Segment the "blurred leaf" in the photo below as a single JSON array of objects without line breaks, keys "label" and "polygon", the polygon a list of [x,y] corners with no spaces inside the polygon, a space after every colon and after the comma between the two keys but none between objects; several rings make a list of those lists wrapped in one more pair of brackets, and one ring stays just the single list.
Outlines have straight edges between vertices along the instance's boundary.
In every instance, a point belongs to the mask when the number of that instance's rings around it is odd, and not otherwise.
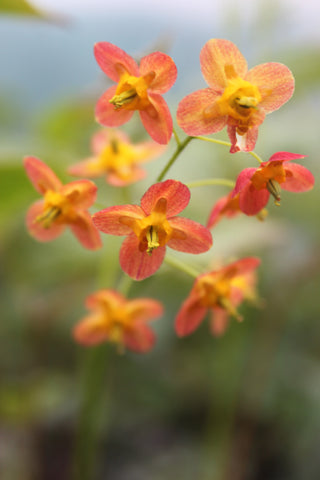
[{"label": "blurred leaf", "polygon": [[0,0],[0,13],[5,13],[17,15],[25,15],[30,16],[41,17],[45,16],[39,10],[34,7],[28,2],[25,0]]}]

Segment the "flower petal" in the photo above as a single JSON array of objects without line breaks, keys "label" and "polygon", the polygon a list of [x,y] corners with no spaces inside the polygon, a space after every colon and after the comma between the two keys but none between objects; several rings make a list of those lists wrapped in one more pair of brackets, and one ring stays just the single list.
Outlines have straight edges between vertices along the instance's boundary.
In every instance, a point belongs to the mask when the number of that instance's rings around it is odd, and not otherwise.
[{"label": "flower petal", "polygon": [[94,53],[96,60],[100,67],[106,75],[114,81],[118,82],[120,78],[122,72],[121,67],[125,69],[130,75],[139,76],[139,69],[137,64],[134,59],[120,48],[108,42],[100,42],[95,44],[94,49]]},{"label": "flower petal", "polygon": [[144,213],[140,206],[134,205],[122,205],[118,206],[112,206],[95,213],[92,217],[94,225],[96,226],[96,228],[104,233],[122,236],[123,235],[128,235],[132,233],[132,229],[128,226],[124,224],[120,221],[122,217],[127,217],[135,219],[141,219],[145,217]]},{"label": "flower petal", "polygon": [[[208,88],[193,92],[182,99],[178,106],[177,113],[177,122],[187,135],[193,136],[200,135],[205,135],[221,131],[225,126],[227,122],[227,116],[221,116],[218,110],[214,114],[214,105],[220,94]],[[204,112],[210,106],[210,115],[205,115]]]},{"label": "flower petal", "polygon": [[250,215],[255,215],[261,211],[267,204],[269,199],[270,194],[268,190],[266,189],[257,190],[250,181],[240,192],[239,195],[239,206],[242,211],[247,215],[252,216]]},{"label": "flower petal", "polygon": [[95,345],[103,342],[108,339],[108,331],[105,323],[102,316],[98,315],[92,315],[86,317],[79,322],[73,329],[72,335],[76,342],[86,346]]},{"label": "flower petal", "polygon": [[136,166],[132,166],[131,168],[126,169],[125,174],[121,169],[112,171],[107,175],[107,182],[111,185],[118,187],[126,186],[136,182],[146,177],[146,171]]},{"label": "flower petal", "polygon": [[156,183],[149,188],[143,196],[141,200],[141,206],[147,216],[152,212],[152,211],[160,198],[167,198],[167,209],[166,214],[168,218],[178,214],[186,208],[190,200],[190,191],[188,187],[179,181],[169,179],[163,182]]},{"label": "flower petal", "polygon": [[115,95],[116,90],[117,86],[113,86],[106,90],[97,102],[95,110],[95,115],[96,121],[102,125],[113,127],[117,127],[122,125],[131,119],[134,112],[133,110],[123,109],[124,108],[115,109],[114,105],[110,103],[111,98]]},{"label": "flower petal", "polygon": [[65,195],[73,206],[78,209],[87,209],[95,202],[97,193],[97,187],[92,181],[88,180],[77,180],[64,185],[60,190],[61,195]]},{"label": "flower petal", "polygon": [[170,226],[174,229],[173,234],[167,245],[169,247],[179,251],[196,254],[202,253],[208,251],[212,245],[212,235],[208,229],[199,223],[183,217],[174,217],[169,220]]},{"label": "flower petal", "polygon": [[305,155],[298,154],[289,152],[281,151],[279,152],[277,152],[270,157],[268,161],[261,163],[261,166],[265,166],[266,165],[270,162],[277,161],[281,161],[279,162],[287,161],[285,162],[292,160],[305,158]]},{"label": "flower petal", "polygon": [[281,184],[281,188],[288,191],[295,192],[302,192],[307,191],[313,188],[315,180],[313,175],[308,169],[303,166],[299,164],[288,164],[290,165],[285,164],[284,166],[286,175],[286,179],[284,183]]},{"label": "flower petal", "polygon": [[52,170],[43,162],[39,159],[35,157],[31,156],[24,157],[24,167],[29,178],[35,188],[39,193],[43,195],[47,190],[59,190],[62,185],[61,181],[58,178]]},{"label": "flower petal", "polygon": [[125,297],[117,291],[112,289],[101,289],[86,297],[86,307],[91,310],[99,310],[103,309],[104,310],[108,307],[113,310],[125,304]]},{"label": "flower petal", "polygon": [[230,153],[236,153],[239,151],[243,151],[248,152],[253,150],[255,146],[257,140],[258,134],[258,127],[253,127],[248,130],[244,135],[238,135],[236,131],[236,126],[228,125],[227,132],[232,145],[231,144]]},{"label": "flower petal", "polygon": [[160,144],[168,144],[172,136],[173,126],[171,114],[168,106],[164,99],[158,94],[153,94],[149,93],[148,96],[150,103],[144,110],[140,110],[139,112],[141,120],[146,130],[153,140]]},{"label": "flower petal", "polygon": [[161,303],[155,300],[148,298],[136,298],[136,299],[128,301],[126,307],[126,311],[128,315],[132,320],[142,322],[148,321],[163,315],[163,307]]},{"label": "flower petal", "polygon": [[66,171],[71,175],[75,176],[84,177],[94,178],[103,176],[106,172],[104,171],[106,170],[98,159],[97,157],[91,157],[82,161],[71,166]]},{"label": "flower petal", "polygon": [[91,143],[92,152],[96,155],[99,155],[104,148],[114,139],[122,143],[129,143],[129,139],[128,135],[124,132],[118,129],[106,128],[101,129],[92,136]]},{"label": "flower petal", "polygon": [[222,39],[211,39],[205,44],[200,53],[200,61],[202,74],[208,85],[212,88],[222,93],[223,89],[226,87],[227,81],[225,70],[225,65],[232,65],[238,76],[243,77],[247,71],[247,62],[237,47],[230,41]]},{"label": "flower petal", "polygon": [[49,228],[44,228],[41,223],[36,221],[37,217],[43,213],[43,208],[44,204],[43,200],[39,200],[31,205],[27,212],[26,219],[26,224],[29,234],[38,240],[38,241],[45,242],[51,241],[61,235],[65,229],[66,225],[55,221],[52,222]]},{"label": "flower petal", "polygon": [[175,82],[177,77],[177,68],[174,62],[171,57],[163,53],[159,52],[154,52],[142,58],[140,64],[140,75],[145,75],[153,71],[156,75],[149,88],[151,90],[155,93],[160,94],[164,93],[170,89]]},{"label": "flower petal", "polygon": [[217,337],[223,335],[228,325],[229,318],[229,314],[228,313],[225,309],[216,307],[216,308],[211,309],[210,328],[211,333],[215,336]]},{"label": "flower petal", "polygon": [[224,216],[231,218],[235,216],[240,213],[239,200],[238,196],[234,197],[232,196],[232,192],[226,196],[222,197],[216,202],[211,211],[208,219],[207,226],[209,229],[215,226],[221,219]]},{"label": "flower petal", "polygon": [[245,168],[245,169],[241,171],[236,180],[236,183],[234,189],[232,193],[233,197],[245,188],[251,181],[251,179],[253,175],[256,171],[257,169],[253,167],[249,167],[251,168]]},{"label": "flower petal", "polygon": [[150,350],[154,346],[155,342],[155,335],[153,331],[148,326],[143,323],[135,325],[133,329],[125,329],[124,334],[124,343],[127,347],[129,349],[136,352],[140,353],[144,353]]},{"label": "flower petal", "polygon": [[262,97],[260,104],[264,111],[268,113],[278,109],[286,102],[290,99],[294,91],[294,78],[292,73],[289,68],[282,64],[270,62],[269,63],[261,64],[251,69],[246,75],[245,79],[258,87]]},{"label": "flower petal", "polygon": [[94,250],[101,248],[102,244],[99,233],[94,225],[91,217],[89,213],[85,211],[79,211],[76,218],[72,223],[69,224],[71,229],[76,237],[84,247],[89,249]]},{"label": "flower petal", "polygon": [[159,247],[153,250],[151,254],[139,251],[139,240],[133,233],[125,239],[121,247],[120,254],[120,263],[122,270],[135,280],[142,280],[154,274],[160,267],[164,259],[166,248],[164,247]]},{"label": "flower petal", "polygon": [[175,330],[178,336],[181,337],[191,334],[200,324],[205,316],[207,312],[207,308],[200,305],[195,297],[189,296],[184,302],[176,317],[175,322]]}]

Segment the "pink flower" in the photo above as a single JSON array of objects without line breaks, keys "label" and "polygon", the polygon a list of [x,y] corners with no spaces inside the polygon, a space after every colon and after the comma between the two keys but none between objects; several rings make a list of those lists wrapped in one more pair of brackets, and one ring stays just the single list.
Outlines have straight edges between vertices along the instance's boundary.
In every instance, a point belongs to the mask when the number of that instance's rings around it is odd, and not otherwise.
[{"label": "pink flower", "polygon": [[115,290],[106,289],[102,289],[87,297],[86,304],[87,308],[93,312],[84,318],[74,327],[73,336],[76,341],[87,346],[96,345],[102,342],[109,341],[117,344],[120,352],[127,348],[136,352],[143,353],[148,351],[153,347],[155,340],[155,336],[153,332],[146,323],[150,320],[161,316],[163,312],[163,308],[160,302],[154,300],[149,298],[140,298],[128,300]]},{"label": "pink flower", "polygon": [[229,138],[232,144],[230,152],[234,153],[240,150],[247,151],[253,150],[258,136],[258,126],[264,121],[265,115],[281,107],[292,96],[294,89],[294,78],[291,72],[285,65],[277,63],[266,63],[257,66],[248,71],[246,61],[236,46],[228,40],[216,39],[211,39],[203,47],[200,54],[200,61],[202,73],[209,87],[195,92],[187,96],[180,102],[177,112],[177,119],[179,126],[190,136],[213,134],[220,131],[227,125]]},{"label": "pink flower", "polygon": [[27,213],[26,223],[29,233],[38,240],[44,242],[50,241],[59,236],[65,229],[69,225],[73,233],[84,247],[90,249],[99,249],[102,245],[101,240],[98,232],[92,222],[91,216],[87,210],[94,202],[96,197],[97,188],[95,184],[88,180],[84,180],[76,181],[63,185],[51,169],[45,163],[34,157],[30,156],[24,158],[24,165],[26,172],[34,187],[44,198],[34,203],[29,209]]},{"label": "pink flower", "polygon": [[94,214],[93,221],[97,228],[104,233],[116,235],[126,235],[127,239],[123,242],[120,252],[120,264],[123,271],[136,280],[141,280],[155,273],[160,267],[163,261],[167,245],[175,250],[196,254],[205,252],[211,247],[212,243],[211,233],[203,226],[198,223],[183,217],[176,216],[188,205],[190,198],[190,192],[187,186],[178,181],[168,180],[151,186],[143,196],[141,200],[141,206],[135,205],[128,205],[112,206]]},{"label": "pink flower", "polygon": [[177,78],[177,68],[170,56],[160,52],[154,52],[142,58],[139,67],[135,60],[120,48],[108,42],[100,42],[95,45],[94,50],[95,57],[99,65],[105,74],[118,85],[109,88],[98,101],[95,112],[97,121],[103,125],[113,127],[122,125],[131,119],[134,111],[138,110],[143,124],[150,136],[157,142],[161,144],[167,144],[172,136],[172,118],[168,107],[161,95],[171,88]]},{"label": "pink flower", "polygon": [[281,188],[288,191],[295,192],[303,192],[312,189],[314,184],[314,178],[311,172],[307,169],[299,164],[289,164],[290,160],[304,158],[304,155],[297,154],[286,152],[277,152],[270,157],[269,161],[264,162],[257,168],[246,168],[238,176],[234,190],[234,195],[239,195],[239,208],[247,215],[256,215],[268,202],[270,194],[275,198],[276,205],[280,205],[280,200]]}]

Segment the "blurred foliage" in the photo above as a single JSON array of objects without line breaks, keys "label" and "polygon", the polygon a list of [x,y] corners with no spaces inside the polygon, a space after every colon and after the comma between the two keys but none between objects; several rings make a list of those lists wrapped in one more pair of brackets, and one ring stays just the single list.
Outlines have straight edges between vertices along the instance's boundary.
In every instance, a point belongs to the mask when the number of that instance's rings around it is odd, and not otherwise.
[{"label": "blurred foliage", "polygon": [[20,15],[27,16],[43,18],[43,14],[29,2],[25,0],[0,0],[0,14],[6,13],[5,14]]}]

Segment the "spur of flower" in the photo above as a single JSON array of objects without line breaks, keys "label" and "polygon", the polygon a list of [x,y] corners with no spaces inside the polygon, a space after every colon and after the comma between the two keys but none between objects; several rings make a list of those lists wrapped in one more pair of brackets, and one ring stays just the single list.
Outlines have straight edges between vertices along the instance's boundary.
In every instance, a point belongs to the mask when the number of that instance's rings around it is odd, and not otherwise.
[{"label": "spur of flower", "polygon": [[155,273],[160,267],[164,259],[167,246],[178,251],[196,254],[208,251],[212,244],[212,237],[210,231],[199,223],[183,217],[177,216],[188,204],[190,199],[190,191],[187,186],[176,180],[167,180],[151,186],[143,196],[141,200],[141,205],[123,205],[109,207],[93,215],[93,222],[99,231],[109,234],[127,236],[122,245],[120,252],[120,263],[122,270],[135,280],[141,280]]},{"label": "spur of flower", "polygon": [[[229,194],[218,199],[212,208],[207,223],[207,228],[211,229],[224,217],[231,219],[239,214],[243,213],[239,205],[239,194],[235,195],[233,189]],[[266,209],[262,208],[257,214],[258,220],[263,221],[268,213]]]},{"label": "spur of flower", "polygon": [[170,56],[160,52],[154,52],[142,58],[139,66],[133,58],[117,46],[107,42],[98,42],[94,48],[95,58],[100,67],[107,76],[117,84],[106,91],[98,101],[95,112],[96,118],[99,123],[106,126],[114,127],[122,125],[130,120],[135,110],[139,111],[141,120],[146,130],[153,140],[161,144],[167,144],[172,136],[172,118],[168,107],[162,95],[172,87],[177,77],[177,68]]},{"label": "spur of flower", "polygon": [[57,237],[69,226],[73,233],[84,247],[92,250],[100,248],[102,245],[99,233],[92,221],[91,216],[87,210],[94,202],[96,198],[97,188],[95,184],[89,180],[82,180],[76,181],[63,185],[56,175],[46,164],[36,157],[29,156],[24,158],[24,167],[29,178],[34,187],[44,198],[32,204],[27,213],[26,220],[27,228],[30,234],[39,241],[45,242],[50,241]]},{"label": "spur of flower", "polygon": [[256,269],[260,263],[260,259],[253,257],[247,257],[232,263],[220,269],[203,274],[197,277],[188,298],[184,302],[176,317],[175,324],[175,328],[178,336],[182,337],[190,334],[198,327],[205,317],[209,310],[210,316],[210,326],[211,332],[215,335],[219,335],[223,333],[227,326],[230,315],[241,322],[242,316],[237,312],[237,307],[246,299],[253,301],[256,299],[255,285],[256,283]]},{"label": "spur of flower", "polygon": [[163,308],[161,303],[155,300],[148,298],[137,298],[132,300],[128,300],[121,294],[115,290],[109,289],[102,289],[87,297],[86,302],[86,307],[90,311],[89,315],[82,319],[73,329],[73,337],[79,343],[87,346],[96,345],[106,341],[115,343],[121,353],[126,348],[133,351],[142,353],[150,350],[153,346],[155,342],[155,336],[153,330],[146,324],[151,320],[163,315]]},{"label": "spur of flower", "polygon": [[303,192],[312,189],[314,184],[314,178],[311,172],[300,164],[288,163],[292,160],[304,158],[304,155],[287,152],[277,152],[271,156],[269,160],[261,163],[258,168],[246,168],[238,176],[234,190],[234,195],[239,195],[239,208],[247,215],[256,215],[268,202],[270,194],[274,197],[276,205],[280,205],[281,195],[281,189],[293,192]]},{"label": "spur of flower", "polygon": [[246,60],[236,46],[231,41],[220,39],[211,39],[203,47],[200,54],[200,63],[203,76],[209,87],[195,92],[187,96],[180,102],[177,112],[177,120],[179,125],[187,134],[192,136],[216,133],[226,127],[232,145],[230,152],[234,153],[240,150],[247,151],[253,150],[258,136],[258,127],[264,120],[266,114],[276,110],[289,100],[294,90],[294,78],[291,72],[285,65],[278,63],[269,63],[261,64],[248,71]]},{"label": "spur of flower", "polygon": [[91,144],[93,156],[70,167],[67,171],[72,175],[89,178],[93,178],[105,176],[108,183],[114,186],[122,187],[133,183],[145,177],[147,173],[140,166],[140,164],[150,161],[164,152],[166,147],[153,141],[147,141],[134,144],[130,142],[129,137],[123,132],[118,129],[102,129],[93,135]]}]

